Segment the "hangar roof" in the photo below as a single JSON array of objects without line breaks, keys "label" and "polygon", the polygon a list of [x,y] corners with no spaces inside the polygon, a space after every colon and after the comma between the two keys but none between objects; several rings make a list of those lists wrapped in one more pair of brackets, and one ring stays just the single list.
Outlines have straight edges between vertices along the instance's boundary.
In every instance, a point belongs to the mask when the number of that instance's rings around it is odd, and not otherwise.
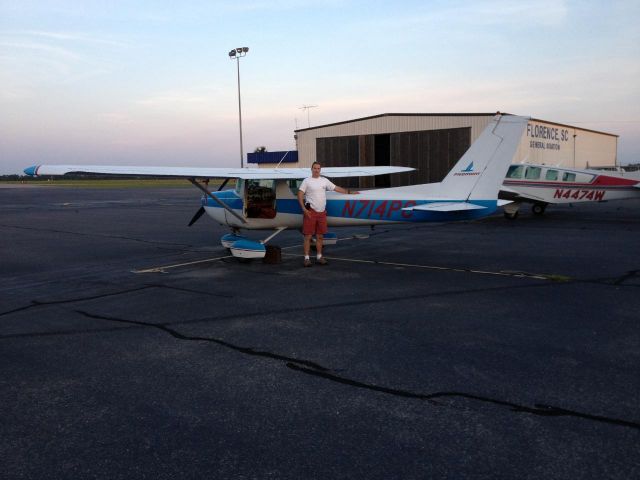
[{"label": "hangar roof", "polygon": [[[386,113],[337,122],[305,128],[296,129],[295,132],[311,131],[311,130],[361,121],[384,117],[404,116],[415,117],[462,117],[485,116],[492,116],[496,114],[496,112],[491,112],[489,113]],[[548,121],[543,119],[531,118],[532,121],[540,122],[563,127],[567,127],[578,130],[591,132],[616,137],[620,135],[578,127],[571,125]],[[514,115],[506,112],[497,112],[506,115]]]}]

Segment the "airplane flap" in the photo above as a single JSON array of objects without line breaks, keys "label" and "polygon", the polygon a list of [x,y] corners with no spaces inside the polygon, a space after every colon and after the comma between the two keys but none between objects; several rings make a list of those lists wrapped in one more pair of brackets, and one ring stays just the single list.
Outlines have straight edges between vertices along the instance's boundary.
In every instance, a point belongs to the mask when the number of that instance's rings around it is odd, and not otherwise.
[{"label": "airplane flap", "polygon": [[401,210],[408,211],[412,210],[423,211],[451,212],[454,211],[463,211],[481,209],[485,209],[486,207],[467,202],[435,202],[431,203],[422,204],[404,208]]}]

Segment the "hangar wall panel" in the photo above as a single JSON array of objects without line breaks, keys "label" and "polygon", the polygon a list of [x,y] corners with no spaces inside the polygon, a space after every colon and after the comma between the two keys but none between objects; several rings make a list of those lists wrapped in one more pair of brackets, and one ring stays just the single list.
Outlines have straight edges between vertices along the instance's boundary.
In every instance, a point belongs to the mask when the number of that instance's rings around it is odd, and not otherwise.
[{"label": "hangar wall panel", "polygon": [[445,129],[363,135],[319,138],[316,139],[316,157],[325,167],[342,166],[377,166],[400,165],[413,167],[417,170],[407,173],[363,178],[359,180],[355,178],[342,180],[343,186],[351,188],[380,188],[413,184],[437,182],[442,180],[451,168],[470,146],[471,127],[464,128]]},{"label": "hangar wall panel", "polygon": [[492,119],[494,115],[481,115],[460,116],[454,115],[387,115],[303,130],[297,131],[297,146],[299,154],[299,167],[310,166],[316,159],[316,140],[320,138],[346,136],[370,135],[420,131],[425,130],[435,130],[459,128],[471,128],[471,142],[476,139]]},{"label": "hangar wall panel", "polygon": [[438,182],[442,180],[453,166],[470,146],[471,127],[440,130],[411,132],[395,133],[390,135],[391,142],[390,147],[390,164],[414,167],[415,171],[390,176],[392,186]]}]

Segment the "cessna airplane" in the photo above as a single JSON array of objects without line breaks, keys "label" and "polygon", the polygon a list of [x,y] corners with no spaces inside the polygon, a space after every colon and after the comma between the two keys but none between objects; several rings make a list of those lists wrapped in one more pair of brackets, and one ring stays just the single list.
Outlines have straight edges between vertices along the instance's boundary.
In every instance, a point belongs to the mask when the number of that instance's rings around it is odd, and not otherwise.
[{"label": "cessna airplane", "polygon": [[532,210],[535,215],[542,215],[549,204],[592,202],[640,198],[640,172],[608,171],[572,169],[534,164],[521,163],[510,166],[499,195],[501,199],[511,200],[513,202],[504,206],[504,213],[507,218],[512,219],[516,218],[522,202],[532,203]]},{"label": "cessna airplane", "polygon": [[[437,183],[370,190],[350,195],[327,192],[328,226],[358,226],[393,223],[466,220],[480,218],[494,213],[497,207],[509,202],[498,200],[498,191],[519,144],[528,119],[523,117],[497,115],[442,181]],[[287,228],[301,229],[302,214],[296,195],[300,180],[309,176],[311,172],[306,168],[245,168],[239,169],[166,167],[67,165],[40,165],[24,169],[27,175],[63,175],[67,173],[78,173],[161,176],[186,178],[204,193],[199,210],[191,221],[190,226],[205,212],[220,224],[230,226],[232,233],[222,236],[221,243],[235,256],[241,258],[263,258],[266,253],[266,243]],[[328,167],[322,169],[322,175],[333,178],[386,174],[410,171],[407,167]],[[276,230],[264,240],[255,241],[239,235],[241,229],[252,230]],[[224,182],[218,191],[212,192],[207,185],[209,178],[224,178]],[[236,179],[235,190],[221,190],[229,179]],[[335,243],[337,236],[325,235],[325,244]]]}]

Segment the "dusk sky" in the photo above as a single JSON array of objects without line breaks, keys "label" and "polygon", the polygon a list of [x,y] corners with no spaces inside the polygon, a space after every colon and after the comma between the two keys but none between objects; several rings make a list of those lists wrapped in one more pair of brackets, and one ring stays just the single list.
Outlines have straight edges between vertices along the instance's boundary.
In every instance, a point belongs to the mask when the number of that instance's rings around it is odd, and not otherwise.
[{"label": "dusk sky", "polygon": [[640,163],[640,1],[405,1],[288,0],[204,1],[64,1],[0,0],[0,174],[18,173],[32,164],[69,163],[239,167],[239,146],[236,64],[227,57],[230,48],[247,46],[251,50],[240,62],[245,153],[265,145],[269,151],[295,149],[293,131],[307,126],[307,116],[299,107],[307,103],[319,106],[310,110],[311,126],[385,113],[492,112],[498,110],[617,134],[619,163]]}]

